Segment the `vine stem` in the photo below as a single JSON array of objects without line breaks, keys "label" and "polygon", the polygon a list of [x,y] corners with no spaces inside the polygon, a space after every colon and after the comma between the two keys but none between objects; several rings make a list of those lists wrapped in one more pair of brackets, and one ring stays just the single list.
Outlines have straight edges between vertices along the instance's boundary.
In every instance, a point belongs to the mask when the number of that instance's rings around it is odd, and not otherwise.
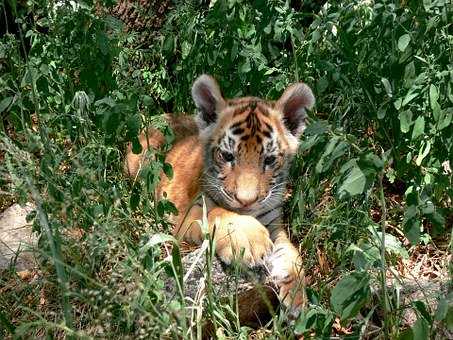
[{"label": "vine stem", "polygon": [[382,213],[381,220],[381,275],[383,295],[384,305],[383,311],[384,327],[384,338],[387,339],[389,338],[389,329],[388,310],[389,306],[386,282],[386,274],[387,268],[385,256],[385,237],[386,229],[387,211],[384,193],[383,186],[383,181],[384,169],[379,176],[379,192],[381,208]]},{"label": "vine stem", "polygon": [[[59,233],[58,228],[54,232],[49,222],[48,216],[42,205],[41,196],[28,175],[26,175],[25,179],[29,187],[30,192],[36,205],[36,209],[40,224],[44,231],[48,240],[59,284],[62,291],[62,301],[65,323],[65,327],[72,330],[73,328],[72,312],[69,298],[67,293],[69,286],[67,275],[64,265],[60,248],[58,244],[59,238]],[[69,334],[67,338],[72,339],[72,335]]]}]

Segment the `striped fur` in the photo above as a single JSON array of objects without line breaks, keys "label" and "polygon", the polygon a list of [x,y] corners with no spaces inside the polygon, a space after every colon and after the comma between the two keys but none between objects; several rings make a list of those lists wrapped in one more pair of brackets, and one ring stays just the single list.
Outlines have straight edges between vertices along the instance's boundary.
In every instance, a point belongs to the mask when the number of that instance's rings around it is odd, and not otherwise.
[{"label": "striped fur", "polygon": [[[282,197],[285,189],[288,170],[295,150],[282,133],[284,129],[279,118],[276,119],[273,104],[256,98],[241,98],[243,99],[229,101],[225,110],[230,118],[210,135],[205,145],[204,158],[204,172],[202,178],[202,188],[205,195],[209,197],[218,205],[241,214],[248,214],[258,219],[265,227],[280,216]],[[229,162],[225,159],[225,155],[234,159]]]},{"label": "striped fur", "polygon": [[[174,173],[173,179],[162,178],[158,193],[170,199],[180,212],[174,219],[176,236],[198,245],[204,238],[199,222],[203,215],[202,200],[194,201],[201,193],[207,203],[208,232],[214,237],[217,255],[227,264],[242,253],[241,260],[248,265],[265,265],[279,287],[283,302],[296,311],[304,304],[303,276],[300,256],[297,250],[290,242],[281,219],[282,197],[286,184],[288,170],[298,146],[298,140],[305,127],[305,112],[314,105],[314,97],[309,87],[301,83],[289,86],[278,101],[273,102],[254,97],[247,97],[229,100],[224,99],[215,80],[210,76],[202,75],[193,84],[192,95],[198,110],[196,121],[199,130],[193,128],[193,135],[187,134],[187,129],[177,128],[185,133],[176,136],[176,143],[167,155],[166,161],[172,165]],[[130,148],[124,167],[130,176],[136,177],[144,159],[145,150],[140,155],[134,155]],[[151,129],[139,139],[144,150],[149,146],[156,147],[162,143],[163,137],[159,131]],[[173,123],[179,119],[172,118]]]}]

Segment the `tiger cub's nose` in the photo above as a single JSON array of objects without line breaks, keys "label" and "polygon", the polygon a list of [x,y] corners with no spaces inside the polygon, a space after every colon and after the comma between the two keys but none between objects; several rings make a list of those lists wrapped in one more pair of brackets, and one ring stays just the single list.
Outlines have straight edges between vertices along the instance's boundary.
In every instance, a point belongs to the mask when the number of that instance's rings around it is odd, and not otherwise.
[{"label": "tiger cub's nose", "polygon": [[258,195],[254,193],[246,192],[238,192],[235,196],[236,200],[244,207],[250,206],[258,200]]},{"label": "tiger cub's nose", "polygon": [[254,203],[258,200],[259,192],[259,184],[257,176],[252,173],[252,171],[244,169],[242,173],[240,173],[236,180],[236,192],[234,196],[239,203],[244,207],[249,206]]}]

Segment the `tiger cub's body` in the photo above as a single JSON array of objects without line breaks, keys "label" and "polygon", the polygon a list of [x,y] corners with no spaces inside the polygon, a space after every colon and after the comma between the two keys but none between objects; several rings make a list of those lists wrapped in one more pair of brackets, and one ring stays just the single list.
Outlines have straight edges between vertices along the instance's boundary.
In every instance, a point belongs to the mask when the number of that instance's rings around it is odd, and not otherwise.
[{"label": "tiger cub's body", "polygon": [[[176,135],[176,142],[165,160],[172,165],[174,174],[172,181],[164,177],[160,183],[159,194],[164,195],[174,203],[180,213],[175,218],[175,235],[192,243],[199,244],[205,239],[198,221],[202,219],[202,201],[193,201],[201,192],[207,204],[209,231],[215,240],[217,255],[227,264],[237,257],[249,266],[265,265],[278,286],[284,303],[296,310],[304,303],[303,277],[300,255],[288,239],[281,217],[282,196],[285,189],[288,169],[297,150],[299,137],[305,126],[305,111],[314,105],[314,97],[309,87],[301,83],[289,86],[278,101],[272,102],[253,97],[225,100],[215,80],[205,74],[196,80],[192,89],[192,95],[198,110],[198,115],[194,121],[185,116],[179,118],[168,116]],[[150,147],[159,147],[163,142],[163,136],[159,131],[151,129],[146,136],[142,135],[139,140],[144,150]],[[144,152],[138,156],[134,154],[129,150],[126,162],[126,169],[131,176],[136,176],[142,164]]]}]

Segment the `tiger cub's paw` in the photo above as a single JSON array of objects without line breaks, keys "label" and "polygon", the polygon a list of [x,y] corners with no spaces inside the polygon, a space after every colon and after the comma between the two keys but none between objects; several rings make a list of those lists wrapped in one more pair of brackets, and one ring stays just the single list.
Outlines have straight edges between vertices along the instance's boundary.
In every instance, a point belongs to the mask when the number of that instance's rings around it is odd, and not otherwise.
[{"label": "tiger cub's paw", "polygon": [[288,309],[290,319],[297,319],[301,311],[306,305],[307,300],[306,299],[305,288],[301,278],[295,277],[291,277],[288,281],[284,283],[279,286],[279,296],[283,303]]},{"label": "tiger cub's paw", "polygon": [[238,215],[222,221],[222,227],[215,238],[217,254],[225,264],[229,264],[234,260],[238,260],[250,267],[263,264],[264,258],[272,252],[273,247],[273,243],[270,238],[269,231],[257,220],[254,217],[245,215]]},{"label": "tiger cub's paw", "polygon": [[292,248],[287,248],[282,245],[275,250],[270,257],[265,260],[272,280],[279,290],[279,298],[288,309],[291,318],[296,319],[306,304],[306,299],[303,270],[300,261],[300,256],[294,252]]}]

